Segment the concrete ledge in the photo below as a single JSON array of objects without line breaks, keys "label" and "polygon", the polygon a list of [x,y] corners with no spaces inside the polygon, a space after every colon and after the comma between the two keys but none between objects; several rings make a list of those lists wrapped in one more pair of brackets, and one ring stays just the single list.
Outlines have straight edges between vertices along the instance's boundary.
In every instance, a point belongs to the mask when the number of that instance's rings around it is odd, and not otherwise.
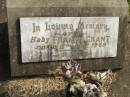
[{"label": "concrete ledge", "polygon": [[128,7],[127,1],[125,0],[101,0],[103,1],[99,0],[95,0],[97,1],[93,0],[54,0],[56,1],[52,0],[38,0],[38,2],[35,0],[19,0],[21,1],[17,0],[7,0],[7,7],[10,8],[23,8],[38,7],[123,7],[121,8],[126,7]]}]

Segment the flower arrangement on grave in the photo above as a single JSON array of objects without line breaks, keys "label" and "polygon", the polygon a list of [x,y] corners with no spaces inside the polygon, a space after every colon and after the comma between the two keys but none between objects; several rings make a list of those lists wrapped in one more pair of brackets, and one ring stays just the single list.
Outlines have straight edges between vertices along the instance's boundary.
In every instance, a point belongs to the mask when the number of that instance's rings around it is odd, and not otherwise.
[{"label": "flower arrangement on grave", "polygon": [[110,70],[109,70],[105,72],[89,72],[85,73],[85,74],[81,72],[81,65],[75,61],[73,60],[71,60],[65,63],[61,64],[62,65],[58,67],[56,71],[57,71],[57,73],[63,76],[66,82],[67,80],[68,84],[66,88],[66,97],[108,97],[108,92],[110,88],[110,86],[115,78],[116,74],[114,73]]}]

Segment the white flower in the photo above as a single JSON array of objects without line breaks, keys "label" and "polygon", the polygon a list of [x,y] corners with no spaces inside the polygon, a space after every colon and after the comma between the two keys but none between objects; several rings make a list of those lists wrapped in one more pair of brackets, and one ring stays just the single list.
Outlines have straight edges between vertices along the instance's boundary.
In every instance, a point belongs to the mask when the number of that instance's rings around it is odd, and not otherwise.
[{"label": "white flower", "polygon": [[66,64],[64,63],[63,67],[64,65],[66,69],[71,69],[72,67],[71,63],[69,62],[67,63]]},{"label": "white flower", "polygon": [[94,94],[94,90],[93,92],[94,89],[98,90],[98,87],[94,84],[88,83],[90,84],[86,84],[83,90],[83,95],[85,95],[90,94],[88,95]]},{"label": "white flower", "polygon": [[88,91],[88,88],[85,86],[83,89],[83,93],[86,95]]},{"label": "white flower", "polygon": [[65,77],[70,79],[70,78],[79,74],[83,74],[80,72],[80,64],[79,64],[76,62],[72,60],[69,61],[65,63],[62,63],[61,66],[56,69],[57,73],[63,75]]},{"label": "white flower", "polygon": [[84,87],[85,86],[85,82],[83,80],[79,80],[79,87]]},{"label": "white flower", "polygon": [[94,89],[98,89],[96,85],[94,84],[88,83],[90,84],[86,84],[87,89],[90,91]]},{"label": "white flower", "polygon": [[107,97],[107,93],[105,92],[103,92],[102,95],[102,97]]},{"label": "white flower", "polygon": [[84,91],[83,90],[85,86],[85,82],[84,81],[80,79],[77,79],[73,81],[71,86],[70,87],[70,92],[74,92],[73,93],[78,90]]},{"label": "white flower", "polygon": [[70,92],[75,92],[75,87],[72,85],[70,88]]},{"label": "white flower", "polygon": [[72,74],[71,76],[71,71],[69,70],[67,70],[65,75],[66,75],[67,78],[71,78]]}]

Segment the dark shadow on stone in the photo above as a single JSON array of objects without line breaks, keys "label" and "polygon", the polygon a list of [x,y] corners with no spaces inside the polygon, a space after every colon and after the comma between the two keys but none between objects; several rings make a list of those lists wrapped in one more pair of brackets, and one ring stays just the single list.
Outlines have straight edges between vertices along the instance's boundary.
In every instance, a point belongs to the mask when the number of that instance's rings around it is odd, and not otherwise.
[{"label": "dark shadow on stone", "polygon": [[16,24],[16,30],[17,34],[16,32],[17,44],[17,50],[18,52],[17,53],[18,63],[22,64],[22,60],[21,55],[22,57],[21,50],[21,40],[20,27],[20,21],[21,20],[17,19]]},{"label": "dark shadow on stone", "polygon": [[6,97],[5,94],[0,94],[0,97]]},{"label": "dark shadow on stone", "polygon": [[[10,79],[11,74],[10,69],[10,61],[9,52],[9,48],[8,33],[8,29],[7,25],[8,25],[6,21],[5,23],[1,23],[0,26],[0,81],[4,81],[8,79]],[[1,95],[0,97],[2,97]]]},{"label": "dark shadow on stone", "polygon": [[7,94],[9,93],[2,93],[1,95],[0,93],[0,97],[11,97]]}]

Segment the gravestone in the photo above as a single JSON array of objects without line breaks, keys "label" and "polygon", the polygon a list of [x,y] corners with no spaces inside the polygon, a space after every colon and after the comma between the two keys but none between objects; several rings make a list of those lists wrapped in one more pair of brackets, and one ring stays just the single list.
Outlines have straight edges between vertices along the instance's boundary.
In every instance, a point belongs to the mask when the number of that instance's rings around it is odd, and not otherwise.
[{"label": "gravestone", "polygon": [[[127,22],[128,8],[126,0],[101,0],[103,1],[97,0],[95,3],[95,0],[74,0],[76,1],[70,0],[58,0],[54,2],[53,0],[41,0],[37,1],[33,0],[25,0],[21,1],[17,0],[7,0],[8,27],[9,31],[10,58],[11,66],[11,72],[12,76],[25,76],[34,75],[47,74],[50,70],[54,71],[61,63],[72,58],[77,60],[78,62],[82,64],[82,71],[93,70],[118,69],[122,68],[121,64],[122,64],[124,60],[125,42],[127,41],[125,37],[127,36],[126,30]],[[67,24],[64,26],[62,25]]]}]

